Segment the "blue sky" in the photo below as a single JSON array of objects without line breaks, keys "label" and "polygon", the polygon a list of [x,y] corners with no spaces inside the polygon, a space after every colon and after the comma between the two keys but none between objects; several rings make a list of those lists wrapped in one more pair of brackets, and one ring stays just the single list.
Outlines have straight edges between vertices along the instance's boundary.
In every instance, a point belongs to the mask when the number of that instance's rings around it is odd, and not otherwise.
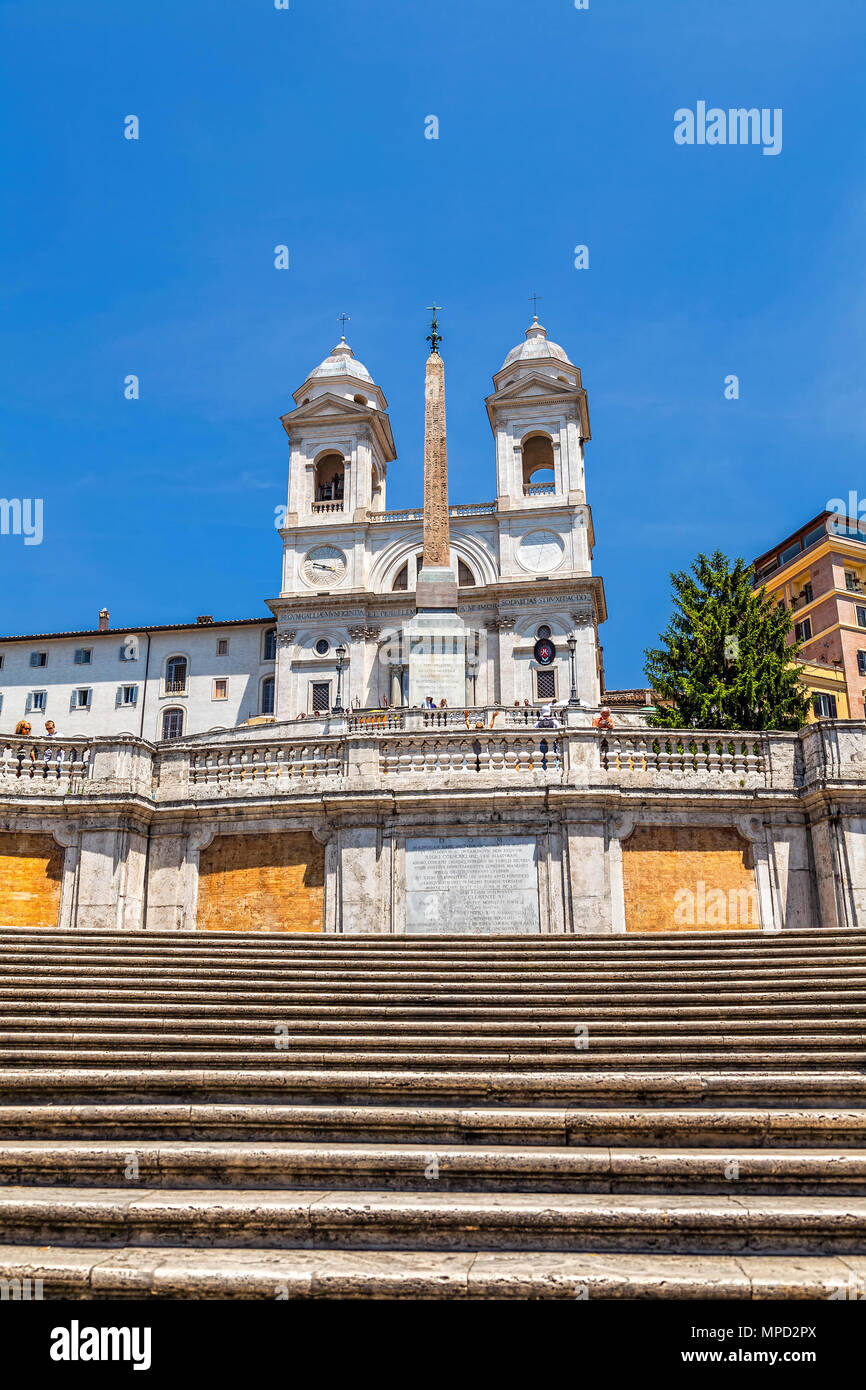
[{"label": "blue sky", "polygon": [[[348,337],[387,395],[399,456],[388,477],[388,506],[418,504],[421,494],[425,305],[442,302],[452,500],[481,501],[494,497],[493,442],[482,401],[506,353],[522,336],[537,289],[542,320],[584,373],[594,437],[587,450],[588,487],[610,615],[602,633],[609,686],[640,684],[643,652],[668,621],[670,572],[714,546],[751,558],[852,488],[863,487],[866,7],[861,0],[595,0],[582,12],[569,0],[297,0],[282,12],[269,0],[156,0],[135,7],[108,0],[11,0],[0,5],[3,160],[0,496],[44,498],[44,543],[0,536],[0,630],[11,633],[89,627],[104,604],[117,626],[256,615],[279,588],[280,547],[272,512],[285,498],[287,443],[278,420],[304,376],[334,345],[340,311],[351,314]],[[676,146],[673,111],[697,104],[783,108],[783,152],[774,158],[755,147]],[[273,247],[290,246],[291,270],[274,270]],[[125,115],[141,118],[139,141],[122,138]],[[590,246],[590,269],[574,270],[574,245]],[[124,377],[139,375],[141,399],[124,400]],[[424,139],[426,115],[440,117],[440,140]],[[725,376],[739,376],[740,400],[724,399]]]}]

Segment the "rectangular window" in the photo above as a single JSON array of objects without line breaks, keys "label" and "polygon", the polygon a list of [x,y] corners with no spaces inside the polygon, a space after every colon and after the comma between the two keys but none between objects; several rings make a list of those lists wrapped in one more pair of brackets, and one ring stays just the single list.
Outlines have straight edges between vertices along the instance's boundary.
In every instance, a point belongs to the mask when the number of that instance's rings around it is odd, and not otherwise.
[{"label": "rectangular window", "polygon": [[813,707],[816,717],[821,718],[837,718],[837,706],[836,697],[830,694],[822,693],[815,693],[813,701]]},{"label": "rectangular window", "polygon": [[124,685],[119,688],[119,693],[118,704],[122,706],[132,706],[137,704],[138,685]]},{"label": "rectangular window", "polygon": [[803,543],[804,549],[808,548],[822,540],[826,533],[823,525],[808,533],[804,538]]},{"label": "rectangular window", "polygon": [[229,646],[229,640],[225,638],[217,640],[217,656],[224,656],[228,654]]},{"label": "rectangular window", "polygon": [[551,669],[544,669],[535,671],[536,683],[536,701],[542,701],[556,700],[556,672]]},{"label": "rectangular window", "polygon": [[857,605],[856,608],[856,614],[857,622],[860,627],[866,628],[866,606]]},{"label": "rectangular window", "polygon": [[30,653],[30,667],[45,667],[47,664],[47,652],[43,651],[35,651]]},{"label": "rectangular window", "polygon": [[859,650],[857,654],[858,672],[861,675],[866,675],[866,650]]},{"label": "rectangular window", "polygon": [[4,654],[0,653],[0,669],[2,669],[4,662]]},{"label": "rectangular window", "polygon": [[860,579],[855,571],[845,570],[844,574],[845,578],[846,589],[850,592],[862,592],[862,584]]},{"label": "rectangular window", "polygon": [[92,649],[77,649],[75,652],[75,664],[81,664],[88,665],[92,664]]},{"label": "rectangular window", "polygon": [[795,636],[798,641],[808,641],[812,637],[811,619],[807,618],[795,625]]},{"label": "rectangular window", "polygon": [[801,546],[799,540],[797,540],[783,550],[780,555],[780,563],[783,565],[800,553]]},{"label": "rectangular window", "polygon": [[92,692],[91,688],[78,688],[72,692],[71,709],[78,709],[84,708],[89,709],[91,704]]},{"label": "rectangular window", "polygon": [[42,690],[32,691],[28,697],[28,708],[35,711],[44,712],[47,706],[47,691]]},{"label": "rectangular window", "polygon": [[224,700],[228,698],[228,679],[215,679],[213,685],[213,700]]},{"label": "rectangular window", "polygon": [[264,646],[264,661],[271,661],[276,659],[276,629],[270,629],[265,633]]},{"label": "rectangular window", "polygon": [[811,603],[814,597],[813,588],[811,581],[807,581],[803,590],[803,599],[805,603]]},{"label": "rectangular window", "polygon": [[311,711],[314,713],[323,713],[329,711],[331,703],[330,698],[330,682],[311,682]]}]

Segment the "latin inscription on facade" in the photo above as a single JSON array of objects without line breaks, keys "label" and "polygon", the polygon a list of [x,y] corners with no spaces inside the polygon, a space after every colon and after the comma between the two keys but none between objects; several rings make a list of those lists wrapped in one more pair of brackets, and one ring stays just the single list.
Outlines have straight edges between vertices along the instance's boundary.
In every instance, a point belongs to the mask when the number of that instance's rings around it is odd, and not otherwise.
[{"label": "latin inscription on facade", "polygon": [[528,934],[540,932],[538,888],[537,843],[533,837],[477,837],[461,839],[451,836],[406,839],[405,851],[406,873],[407,932],[415,934],[490,934],[503,933]]}]

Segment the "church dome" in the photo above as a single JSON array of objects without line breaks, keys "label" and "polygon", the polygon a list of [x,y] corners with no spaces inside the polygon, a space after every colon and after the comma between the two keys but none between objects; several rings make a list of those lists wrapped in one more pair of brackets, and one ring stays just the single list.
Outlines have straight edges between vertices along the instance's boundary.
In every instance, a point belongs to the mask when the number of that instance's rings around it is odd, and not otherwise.
[{"label": "church dome", "polygon": [[325,360],[310,373],[309,380],[318,380],[330,378],[353,377],[373,384],[373,379],[365,365],[355,358],[351,348],[345,340],[341,340]]},{"label": "church dome", "polygon": [[525,333],[525,341],[517,345],[508,353],[502,369],[520,363],[554,359],[572,366],[564,348],[548,339],[547,331],[538,321],[537,316]]}]

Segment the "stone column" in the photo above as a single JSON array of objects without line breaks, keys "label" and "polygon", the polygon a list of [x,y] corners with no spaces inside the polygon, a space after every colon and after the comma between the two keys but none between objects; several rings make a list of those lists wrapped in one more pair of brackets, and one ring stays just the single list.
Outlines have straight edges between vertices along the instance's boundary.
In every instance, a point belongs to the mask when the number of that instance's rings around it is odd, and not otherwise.
[{"label": "stone column", "polygon": [[516,697],[516,676],[514,660],[514,635],[515,619],[511,617],[502,617],[497,620],[498,636],[498,656],[499,676],[498,703],[504,707],[512,706]]},{"label": "stone column", "polygon": [[402,696],[402,674],[403,668],[401,663],[389,663],[390,685],[390,702],[392,706],[398,707],[402,706],[403,701]]}]

